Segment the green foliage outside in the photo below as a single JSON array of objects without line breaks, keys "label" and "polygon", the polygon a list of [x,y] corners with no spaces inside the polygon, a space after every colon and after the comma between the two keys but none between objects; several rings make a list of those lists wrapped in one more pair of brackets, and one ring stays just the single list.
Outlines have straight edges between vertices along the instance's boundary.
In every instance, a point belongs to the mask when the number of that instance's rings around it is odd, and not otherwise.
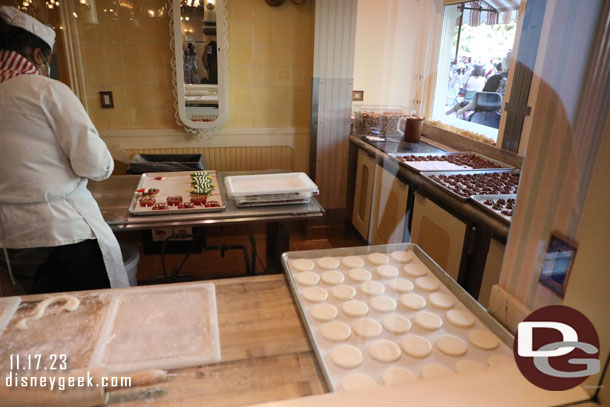
[{"label": "green foliage outside", "polygon": [[[516,22],[512,21],[508,24],[502,24],[488,25],[483,23],[476,27],[472,27],[467,24],[462,24],[462,29],[458,54],[458,58],[463,56],[472,57],[474,63],[485,61],[491,58],[503,58],[509,50],[512,50],[516,29]],[[455,26],[453,41],[453,51],[452,56],[454,56],[455,48],[457,44],[457,37],[459,26]]]}]

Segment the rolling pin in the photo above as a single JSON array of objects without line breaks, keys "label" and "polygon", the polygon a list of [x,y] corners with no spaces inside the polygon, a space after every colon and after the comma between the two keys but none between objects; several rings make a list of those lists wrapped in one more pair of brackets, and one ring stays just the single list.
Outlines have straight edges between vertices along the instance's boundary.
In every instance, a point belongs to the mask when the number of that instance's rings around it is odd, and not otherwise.
[{"label": "rolling pin", "polygon": [[[46,387],[7,387],[6,382],[0,384],[0,407],[90,407],[104,405],[108,402],[110,392],[120,387],[102,387],[102,377],[112,378],[103,367],[94,369],[80,369],[71,371],[63,375],[51,375],[45,376],[47,381]],[[162,370],[150,370],[120,377],[131,377],[131,387],[145,386],[161,382],[166,379],[166,372]],[[80,378],[81,376],[86,384],[88,376],[93,378],[93,387],[67,387],[68,377]],[[58,389],[58,380],[64,375],[65,390]],[[50,389],[49,378],[55,378],[55,385],[53,390]],[[18,375],[17,380],[22,377]]]}]

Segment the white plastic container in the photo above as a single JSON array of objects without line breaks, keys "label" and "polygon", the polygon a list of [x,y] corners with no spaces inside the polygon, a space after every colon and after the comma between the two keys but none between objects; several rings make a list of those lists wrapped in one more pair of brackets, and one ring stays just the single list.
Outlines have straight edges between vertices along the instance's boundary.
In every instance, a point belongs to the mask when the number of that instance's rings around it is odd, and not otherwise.
[{"label": "white plastic container", "polygon": [[318,194],[318,187],[305,173],[300,172],[296,173],[280,173],[239,176],[230,176],[225,178],[225,184],[228,196],[236,201],[238,205],[268,205],[294,203],[302,203],[309,202],[311,196]]}]

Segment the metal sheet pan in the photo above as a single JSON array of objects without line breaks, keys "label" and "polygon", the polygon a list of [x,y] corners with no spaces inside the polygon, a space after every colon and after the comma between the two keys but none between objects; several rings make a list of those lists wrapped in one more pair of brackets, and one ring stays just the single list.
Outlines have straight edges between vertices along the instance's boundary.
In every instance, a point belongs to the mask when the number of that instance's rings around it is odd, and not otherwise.
[{"label": "metal sheet pan", "polygon": [[512,169],[516,168],[510,165],[475,152],[444,152],[442,153],[388,153],[389,156],[394,158],[398,161],[400,165],[405,167],[417,173],[426,172],[430,172],[430,170],[422,170],[410,164],[410,162],[403,162],[397,158],[401,156],[426,156],[430,155],[437,156],[447,156],[452,155],[456,156],[465,155],[474,155],[478,157],[492,162],[500,166],[500,168],[477,168],[479,169],[469,168],[433,170],[431,171],[445,171],[449,172],[462,171],[485,171],[505,169]]},{"label": "metal sheet pan", "polygon": [[489,206],[484,204],[484,201],[490,199],[490,200],[507,199],[516,199],[518,195],[514,194],[497,194],[495,195],[477,195],[471,196],[471,198],[475,204],[479,206],[483,209],[489,213],[510,224],[512,220],[512,217],[507,216]]},{"label": "metal sheet pan", "polygon": [[516,169],[496,169],[494,170],[486,170],[452,171],[445,171],[423,172],[421,174],[427,181],[432,183],[457,199],[461,201],[467,201],[471,197],[464,197],[458,194],[452,190],[430,178],[431,176],[446,175],[448,176],[453,175],[458,175],[492,173],[501,172],[516,173],[520,173],[520,171]]},{"label": "metal sheet pan", "polygon": [[318,258],[327,256],[338,257],[365,255],[376,252],[383,253],[388,253],[399,250],[405,250],[412,249],[417,257],[432,273],[461,303],[469,311],[487,328],[498,337],[501,342],[512,349],[514,336],[508,331],[454,280],[417,245],[408,243],[395,244],[319,250],[292,252],[287,252],[282,255],[282,264],[296,304],[311,342],[323,376],[328,387],[332,391],[336,391],[332,378],[321,351],[321,347],[314,333],[307,313],[289,265],[289,260],[301,258]]},{"label": "metal sheet pan", "polygon": [[[133,216],[154,216],[177,215],[184,215],[200,213],[218,212],[224,210],[226,206],[220,180],[217,171],[213,170],[207,170],[213,180],[214,186],[214,192],[209,198],[220,202],[221,207],[212,207],[196,206],[191,209],[179,209],[172,207],[166,210],[162,210],[140,209],[138,205],[138,197],[135,192],[129,207],[129,214]],[[161,177],[189,177],[194,171],[185,171],[181,172],[164,172],[146,173],[142,174],[138,183],[136,191],[144,187],[145,182],[150,182],[150,178]],[[172,192],[172,194],[179,194],[181,195],[188,194],[188,190],[182,191]],[[165,181],[157,181],[161,183]],[[159,189],[163,192],[162,188]]]}]

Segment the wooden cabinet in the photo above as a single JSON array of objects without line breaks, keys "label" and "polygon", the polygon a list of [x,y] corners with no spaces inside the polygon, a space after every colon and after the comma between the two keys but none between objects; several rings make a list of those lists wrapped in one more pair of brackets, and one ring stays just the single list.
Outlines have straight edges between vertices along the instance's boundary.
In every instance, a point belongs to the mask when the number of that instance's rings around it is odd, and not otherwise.
[{"label": "wooden cabinet", "polygon": [[493,285],[498,284],[506,245],[492,237],[490,243],[485,263],[484,271],[478,298],[478,302],[483,306],[487,308],[489,304],[489,300],[491,291]]},{"label": "wooden cabinet", "polygon": [[358,153],[356,180],[354,198],[354,202],[352,218],[352,223],[356,229],[365,240],[368,240],[369,234],[369,227],[371,212],[372,195],[375,177],[375,159],[359,148]]},{"label": "wooden cabinet", "polygon": [[408,185],[400,181],[395,174],[378,165],[377,164],[375,174],[375,180],[370,224],[368,241],[372,244],[378,244],[399,243],[403,242],[403,235],[405,230],[408,193],[409,190]]},{"label": "wooden cabinet", "polygon": [[465,223],[422,195],[415,193],[411,232],[411,242],[418,245],[442,268],[453,278],[457,281],[461,263],[467,226]]}]

